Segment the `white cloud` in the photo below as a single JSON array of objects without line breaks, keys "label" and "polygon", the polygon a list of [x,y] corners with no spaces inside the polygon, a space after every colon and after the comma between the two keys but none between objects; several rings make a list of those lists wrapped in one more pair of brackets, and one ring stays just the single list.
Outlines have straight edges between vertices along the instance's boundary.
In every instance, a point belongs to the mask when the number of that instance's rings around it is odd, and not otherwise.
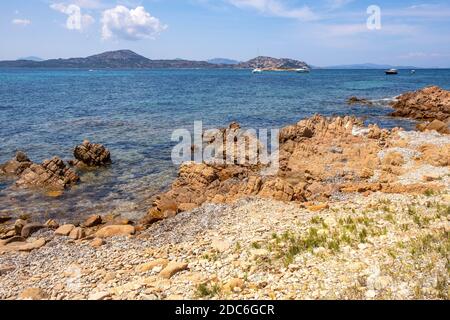
[{"label": "white cloud", "polygon": [[49,6],[54,10],[58,11],[68,16],[66,23],[66,28],[70,30],[76,30],[80,31],[84,30],[88,27],[95,22],[94,18],[87,14],[82,14],[80,6],[73,4],[68,5],[61,3],[56,3]]},{"label": "white cloud", "polygon": [[80,7],[80,8],[95,9],[102,7],[102,5],[101,0],[73,0],[74,4]]},{"label": "white cloud", "polygon": [[120,5],[114,8],[104,11],[102,17],[102,35],[103,39],[118,38],[129,40],[152,39],[166,29],[167,29],[167,25],[162,24],[158,18],[154,17],[141,6],[139,6],[134,9],[129,9]]},{"label": "white cloud", "polygon": [[239,8],[248,8],[256,10],[262,13],[267,14],[274,16],[280,17],[297,19],[305,21],[318,19],[316,15],[308,6],[304,6],[300,8],[288,8],[279,0],[226,0],[231,4]]},{"label": "white cloud", "polygon": [[12,22],[14,25],[27,26],[31,24],[31,21],[27,19],[16,19],[12,20]]}]

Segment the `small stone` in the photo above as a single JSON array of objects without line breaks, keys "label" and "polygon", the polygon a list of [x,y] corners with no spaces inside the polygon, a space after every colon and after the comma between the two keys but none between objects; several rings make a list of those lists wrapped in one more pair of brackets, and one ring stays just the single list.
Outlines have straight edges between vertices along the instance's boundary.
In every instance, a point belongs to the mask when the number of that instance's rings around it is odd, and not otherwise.
[{"label": "small stone", "polygon": [[99,238],[105,238],[117,236],[124,236],[131,235],[135,233],[135,227],[134,227],[130,225],[109,225],[111,226],[106,226],[99,230],[95,233],[95,236]]},{"label": "small stone", "polygon": [[68,236],[75,227],[75,226],[71,224],[67,224],[58,228],[55,232],[56,235],[67,236]]},{"label": "small stone", "polygon": [[160,272],[160,276],[166,279],[169,279],[177,273],[187,269],[188,268],[188,264],[186,263],[184,263],[172,261]]},{"label": "small stone", "polygon": [[101,247],[104,243],[103,239],[99,238],[96,238],[90,243],[91,247],[96,248],[97,248]]},{"label": "small stone", "polygon": [[178,210],[181,212],[188,212],[193,210],[198,207],[198,205],[194,203],[181,203],[180,205],[179,203]]},{"label": "small stone", "polygon": [[37,231],[41,229],[45,228],[45,226],[39,223],[28,223],[22,228],[21,232],[21,236],[25,238],[27,238]]},{"label": "small stone", "polygon": [[255,250],[251,250],[251,253],[254,259],[261,257],[267,256],[269,255],[269,251],[265,249],[253,249]]},{"label": "small stone", "polygon": [[94,293],[90,295],[89,294],[88,300],[93,300],[97,301],[101,300],[105,300],[105,299],[110,297],[111,295],[110,293],[106,292],[96,292],[98,293]]},{"label": "small stone", "polygon": [[374,282],[374,288],[377,290],[382,290],[386,288],[390,285],[392,281],[391,277],[387,276],[379,276]]},{"label": "small stone", "polygon": [[0,243],[0,254],[4,252],[20,251],[25,252],[29,252],[38,249],[46,244],[46,240],[42,238],[36,240],[32,242],[25,242],[25,239],[21,237],[13,237],[13,238],[5,240]]},{"label": "small stone", "polygon": [[[244,281],[241,279],[237,278],[233,278],[226,283],[224,287],[224,290],[228,292],[241,292],[244,288]],[[238,290],[238,291],[236,290],[237,288]]]},{"label": "small stone", "polygon": [[15,267],[10,265],[0,265],[0,276],[1,276],[8,273],[9,272],[14,271],[15,269]]},{"label": "small stone", "polygon": [[70,232],[69,237],[70,238],[74,240],[78,240],[83,238],[85,237],[85,233],[83,228],[79,227],[76,227]]},{"label": "small stone", "polygon": [[99,215],[92,215],[86,219],[82,225],[88,228],[94,227],[102,223],[102,217]]},{"label": "small stone", "polygon": [[22,219],[18,219],[17,221],[16,219],[14,226],[16,234],[16,235],[20,235],[23,228],[27,223],[26,221]]},{"label": "small stone", "polygon": [[50,190],[46,192],[46,195],[50,197],[55,198],[61,197],[64,193],[62,190]]},{"label": "small stone", "polygon": [[170,262],[166,259],[157,259],[157,260],[143,264],[140,265],[136,267],[136,272],[142,272],[140,273],[146,272],[152,270],[157,267],[165,268],[169,263]]},{"label": "small stone", "polygon": [[324,210],[329,208],[329,205],[327,204],[320,204],[316,205],[308,206],[307,208],[309,211],[316,212]]},{"label": "small stone", "polygon": [[42,289],[38,288],[28,288],[23,291],[20,294],[18,298],[22,300],[44,300],[48,299],[48,296]]},{"label": "small stone", "polygon": [[231,246],[231,244],[229,241],[225,241],[220,239],[213,239],[211,246],[216,250],[220,252],[224,252],[228,250]]},{"label": "small stone", "polygon": [[367,297],[365,298],[372,299],[377,295],[377,294],[375,290],[368,290],[365,295]]},{"label": "small stone", "polygon": [[45,224],[46,227],[51,229],[55,229],[59,228],[59,224],[54,220],[53,219],[49,219]]},{"label": "small stone", "polygon": [[369,246],[367,244],[361,243],[359,244],[358,245],[358,249],[363,250],[364,250]]}]

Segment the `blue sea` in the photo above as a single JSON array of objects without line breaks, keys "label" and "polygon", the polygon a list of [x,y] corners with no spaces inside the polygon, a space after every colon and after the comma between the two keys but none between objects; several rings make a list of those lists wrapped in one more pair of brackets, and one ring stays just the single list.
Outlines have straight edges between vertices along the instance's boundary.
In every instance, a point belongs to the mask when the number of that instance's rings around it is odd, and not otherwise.
[{"label": "blue sea", "polygon": [[[309,74],[281,73],[271,72],[255,75],[246,70],[147,70],[117,71],[0,69],[0,163],[7,161],[19,150],[26,152],[33,161],[38,162],[53,156],[71,159],[73,148],[85,139],[106,145],[110,149],[114,164],[109,168],[83,174],[81,183],[57,199],[42,194],[12,188],[13,181],[0,179],[0,214],[28,214],[37,219],[52,217],[72,221],[93,213],[121,215],[128,218],[137,218],[143,215],[151,205],[151,197],[169,186],[178,171],[171,161],[171,134],[174,129],[183,128],[192,130],[194,121],[202,120],[205,127],[223,127],[236,120],[243,126],[251,128],[277,128],[290,124],[317,113],[328,115],[354,115],[365,117],[366,121],[390,128],[396,126],[412,128],[415,122],[390,118],[386,115],[392,110],[386,105],[390,99],[402,93],[435,84],[450,90],[450,70],[418,70],[413,76],[407,69],[396,76],[386,76],[382,70],[314,70]],[[352,95],[376,100],[374,107],[346,105],[345,100]]]}]

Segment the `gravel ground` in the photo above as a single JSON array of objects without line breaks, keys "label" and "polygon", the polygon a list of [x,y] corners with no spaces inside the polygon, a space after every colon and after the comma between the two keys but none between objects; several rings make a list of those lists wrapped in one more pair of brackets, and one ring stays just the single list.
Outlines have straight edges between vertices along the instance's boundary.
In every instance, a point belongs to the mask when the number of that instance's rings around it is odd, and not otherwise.
[{"label": "gravel ground", "polygon": [[[135,237],[109,239],[103,247],[93,249],[87,241],[72,241],[65,237],[54,237],[52,233],[41,232],[34,236],[49,238],[47,245],[30,253],[8,253],[0,256],[0,282],[0,299],[17,299],[23,290],[31,288],[39,289],[39,294],[51,299],[232,299],[436,299],[448,299],[448,285],[450,197],[447,192],[442,194],[414,196],[376,193],[368,197],[355,195],[343,202],[336,202],[320,212],[312,212],[296,204],[257,199],[244,199],[232,205],[206,205],[190,213],[184,213],[154,225],[143,233]],[[137,267],[158,259],[188,263],[188,269],[177,273],[169,279],[160,276],[160,265],[143,272]]]}]

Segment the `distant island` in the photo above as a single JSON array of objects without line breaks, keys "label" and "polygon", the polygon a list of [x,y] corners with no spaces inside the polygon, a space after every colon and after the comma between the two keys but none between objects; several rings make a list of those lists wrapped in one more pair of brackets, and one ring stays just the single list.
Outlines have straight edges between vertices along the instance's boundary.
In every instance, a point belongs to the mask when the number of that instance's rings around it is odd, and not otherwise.
[{"label": "distant island", "polygon": [[240,62],[228,59],[218,58],[208,61],[194,61],[181,59],[163,60],[152,60],[138,54],[130,50],[117,50],[103,53],[82,58],[54,59],[39,61],[35,59],[23,59],[11,61],[0,61],[0,68],[69,68],[92,69],[141,69],[164,68],[172,68],[176,69],[183,68],[200,68],[204,69],[225,68],[247,69],[258,68],[269,70],[283,70],[307,67],[309,66],[304,62],[291,59],[279,59],[268,57],[260,57],[244,62]]},{"label": "distant island", "polygon": [[292,70],[305,68],[306,69],[312,68],[305,62],[292,59],[285,59],[287,58],[280,59],[268,57],[261,56],[250,60],[236,65],[237,68],[248,69],[274,70],[282,71],[285,70]]}]

